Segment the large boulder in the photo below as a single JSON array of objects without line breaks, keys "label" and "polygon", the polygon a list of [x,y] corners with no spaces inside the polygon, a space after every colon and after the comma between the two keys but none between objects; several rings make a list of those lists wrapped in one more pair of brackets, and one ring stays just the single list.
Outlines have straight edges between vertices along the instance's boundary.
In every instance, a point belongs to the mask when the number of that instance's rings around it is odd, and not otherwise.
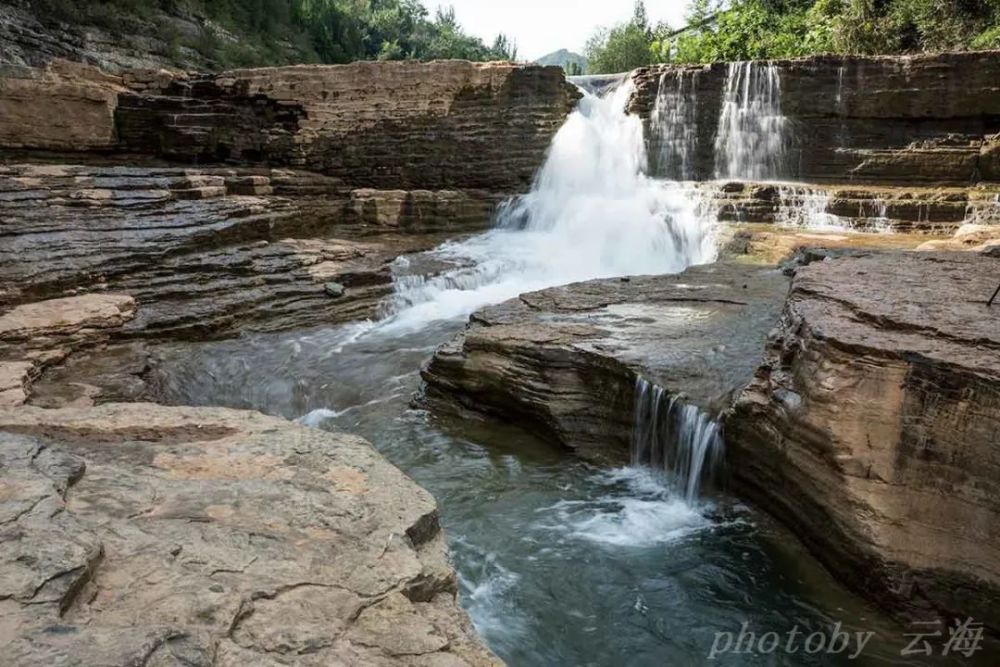
[{"label": "large boulder", "polygon": [[0,412],[0,603],[4,664],[12,667],[123,664],[174,665],[395,665],[455,667],[499,664],[480,643],[456,601],[456,577],[449,564],[434,500],[358,437],[326,433],[255,413],[218,409],[169,408],[147,404],[109,405],[87,410],[47,410],[25,407]]},{"label": "large boulder", "polygon": [[857,252],[849,256],[818,261],[798,269],[780,325],[768,347],[767,357],[726,421],[727,448],[735,491],[765,508],[790,527],[836,575],[877,600],[914,615],[939,612],[1000,626],[1000,304],[985,306],[1000,279],[1000,259],[976,253]]}]

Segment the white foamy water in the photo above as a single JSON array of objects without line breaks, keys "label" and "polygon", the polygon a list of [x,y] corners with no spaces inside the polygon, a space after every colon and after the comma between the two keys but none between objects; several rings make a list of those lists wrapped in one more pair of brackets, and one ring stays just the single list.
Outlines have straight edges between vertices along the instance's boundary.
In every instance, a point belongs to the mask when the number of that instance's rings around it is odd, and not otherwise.
[{"label": "white foamy water", "polygon": [[602,98],[587,93],[554,138],[545,162],[529,194],[509,200],[498,212],[495,229],[463,242],[446,244],[433,252],[437,257],[457,264],[461,267],[427,279],[411,276],[400,277],[384,328],[418,329],[431,321],[460,318],[485,305],[499,302],[526,292],[584,280],[625,275],[675,273],[693,264],[713,261],[716,255],[711,223],[699,214],[697,199],[689,188],[648,177],[646,152],[641,120],[625,111],[633,86],[628,80]]},{"label": "white foamy water", "polygon": [[545,517],[542,524],[546,529],[565,537],[614,547],[643,548],[673,542],[709,527],[711,523],[704,511],[709,507],[688,501],[676,491],[668,479],[653,469],[637,466],[633,466],[599,473],[592,480],[605,490],[588,500],[565,500],[539,510]]}]

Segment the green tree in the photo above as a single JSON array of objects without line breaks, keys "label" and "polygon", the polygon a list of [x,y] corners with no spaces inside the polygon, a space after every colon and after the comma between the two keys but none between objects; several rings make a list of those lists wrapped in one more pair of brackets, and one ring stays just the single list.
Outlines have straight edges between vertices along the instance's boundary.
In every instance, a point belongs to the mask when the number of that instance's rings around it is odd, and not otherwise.
[{"label": "green tree", "polygon": [[635,5],[632,20],[612,27],[599,30],[589,39],[585,47],[585,55],[588,61],[588,73],[595,74],[624,72],[653,62],[650,48],[653,38],[643,1],[638,0]]}]

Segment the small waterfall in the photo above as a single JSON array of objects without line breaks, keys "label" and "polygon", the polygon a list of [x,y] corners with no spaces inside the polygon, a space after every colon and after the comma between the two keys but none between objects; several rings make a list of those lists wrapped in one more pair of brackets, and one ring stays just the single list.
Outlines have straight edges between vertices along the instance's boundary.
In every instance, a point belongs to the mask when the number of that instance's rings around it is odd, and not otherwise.
[{"label": "small waterfall", "polygon": [[724,447],[718,423],[696,406],[683,403],[660,387],[638,376],[635,387],[634,418],[631,448],[632,465],[645,465],[664,471],[676,481],[690,503],[698,498],[703,483],[712,481],[718,474],[723,459]]},{"label": "small waterfall", "polygon": [[989,198],[970,201],[967,206],[965,219],[963,224],[968,224],[991,225],[1000,224],[1000,193],[991,195],[993,196]]},{"label": "small waterfall", "polygon": [[780,226],[795,226],[818,230],[843,230],[849,227],[839,216],[829,213],[830,196],[827,190],[792,184],[783,184],[778,186],[778,206],[775,216],[775,223]]},{"label": "small waterfall", "polygon": [[778,68],[770,62],[731,62],[728,67],[727,80],[719,120],[715,146],[715,178],[758,180],[771,180],[787,177],[787,120],[781,113],[781,88]]},{"label": "small waterfall", "polygon": [[[660,78],[657,95],[651,115],[651,131],[658,149],[653,172],[661,176],[675,180],[684,181],[695,180],[695,160],[698,141],[697,86],[700,69],[665,70]],[[672,76],[676,82],[668,81]]]},{"label": "small waterfall", "polygon": [[893,231],[888,218],[888,206],[886,201],[881,197],[877,196],[872,199],[867,201],[863,200],[859,205],[859,217],[866,228],[879,233],[890,233]]}]

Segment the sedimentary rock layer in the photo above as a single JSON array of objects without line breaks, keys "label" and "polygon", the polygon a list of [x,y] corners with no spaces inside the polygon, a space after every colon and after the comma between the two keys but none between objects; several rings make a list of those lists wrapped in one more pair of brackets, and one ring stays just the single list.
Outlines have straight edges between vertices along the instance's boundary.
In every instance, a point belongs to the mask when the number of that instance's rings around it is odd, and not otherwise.
[{"label": "sedimentary rock layer", "polygon": [[138,70],[115,77],[81,65],[57,62],[44,69],[6,68],[0,79],[0,156],[3,150],[80,152],[98,150],[200,163],[228,163],[294,167],[341,178],[350,185],[388,189],[478,189],[509,194],[527,189],[551,140],[580,94],[565,81],[561,68],[461,61],[439,61],[430,63],[364,62],[333,66],[299,66],[230,71],[215,76]]},{"label": "sedimentary rock layer", "polygon": [[527,188],[550,141],[579,95],[565,80],[561,68],[458,61],[439,61],[426,64],[399,62],[364,62],[334,66],[302,66],[231,71],[214,77],[182,79],[156,92],[121,96],[117,113],[120,138],[124,146],[176,159],[231,160],[284,164],[340,177],[352,184],[381,188],[430,189],[462,187],[513,193]]},{"label": "sedimentary rock layer", "polygon": [[[401,253],[433,246],[445,232],[462,233],[486,227],[497,196],[485,192],[348,190],[337,179],[292,170],[13,164],[0,169],[0,306],[92,292],[128,293],[139,302],[138,315],[125,332],[140,335],[224,336],[246,329],[278,329],[371,316],[378,300],[391,290],[390,261]],[[344,288],[332,294],[331,282]]]},{"label": "sedimentary rock layer", "polygon": [[736,181],[723,181],[698,184],[705,196],[706,206],[713,207],[718,220],[725,222],[771,223],[802,228],[842,227],[865,231],[940,234],[952,233],[965,224],[994,225],[1000,235],[1000,184],[980,184],[963,187],[916,187],[849,184],[760,183]]},{"label": "sedimentary rock layer", "polygon": [[[808,181],[963,184],[1000,178],[1000,51],[886,57],[822,56],[773,62],[780,78],[780,111],[787,119],[787,157],[780,177]],[[693,109],[693,126],[684,129],[693,136],[693,177],[702,180],[715,175],[715,142],[729,65],[721,63],[703,66],[658,66],[635,71],[636,91],[630,107],[646,119],[651,154],[658,155],[662,136],[650,123],[659,93],[680,95]]]},{"label": "sedimentary rock layer", "polygon": [[84,410],[0,409],[0,606],[3,610],[3,663],[12,667],[123,664],[245,665],[249,664],[467,666],[500,664],[480,644],[456,600],[457,581],[448,561],[434,500],[359,438],[323,432],[249,412],[129,404]]},{"label": "sedimentary rock layer", "polygon": [[735,491],[761,505],[795,530],[816,555],[839,577],[887,604],[917,614],[930,609],[1000,627],[1000,485],[1000,308],[984,305],[1000,279],[1000,260],[976,253],[864,253],[811,264],[798,270],[779,328],[768,347],[767,357],[726,422],[727,448]]},{"label": "sedimentary rock layer", "polygon": [[592,455],[620,456],[628,451],[636,377],[640,375],[689,402],[715,414],[728,404],[729,397],[749,380],[767,334],[777,319],[788,280],[773,268],[720,263],[692,268],[681,274],[592,281],[532,293],[474,313],[464,333],[438,351],[422,373],[427,384],[424,400],[440,411],[471,411],[516,422],[547,438]]}]

